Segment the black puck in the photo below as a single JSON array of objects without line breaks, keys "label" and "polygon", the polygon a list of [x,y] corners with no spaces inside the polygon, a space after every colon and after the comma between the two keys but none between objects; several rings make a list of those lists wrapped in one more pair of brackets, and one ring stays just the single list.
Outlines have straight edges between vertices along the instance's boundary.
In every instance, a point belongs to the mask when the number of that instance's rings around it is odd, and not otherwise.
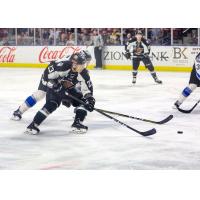
[{"label": "black puck", "polygon": [[183,131],[177,131],[178,134],[183,134]]}]

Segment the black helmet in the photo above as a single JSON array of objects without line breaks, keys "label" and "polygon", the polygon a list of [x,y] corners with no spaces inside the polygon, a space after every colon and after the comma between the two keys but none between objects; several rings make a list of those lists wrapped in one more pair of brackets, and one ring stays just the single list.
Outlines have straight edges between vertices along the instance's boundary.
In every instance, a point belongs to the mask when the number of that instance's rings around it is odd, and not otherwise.
[{"label": "black helmet", "polygon": [[73,60],[75,60],[77,63],[78,64],[82,65],[86,63],[86,57],[84,53],[82,52],[78,52],[73,54],[72,55],[70,59]]}]

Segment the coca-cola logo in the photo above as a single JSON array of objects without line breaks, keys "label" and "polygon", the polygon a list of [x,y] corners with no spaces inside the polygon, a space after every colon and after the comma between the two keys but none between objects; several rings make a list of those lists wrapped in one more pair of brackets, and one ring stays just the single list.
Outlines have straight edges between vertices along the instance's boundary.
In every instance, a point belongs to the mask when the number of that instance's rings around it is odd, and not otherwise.
[{"label": "coca-cola logo", "polygon": [[7,46],[0,48],[0,63],[9,62],[14,62],[15,60],[16,47],[5,47]]},{"label": "coca-cola logo", "polygon": [[39,55],[39,62],[41,63],[50,62],[50,61],[64,58],[67,55],[72,54],[81,50],[81,48],[79,47],[67,46],[60,50],[50,50],[49,47],[44,47],[41,51]]}]

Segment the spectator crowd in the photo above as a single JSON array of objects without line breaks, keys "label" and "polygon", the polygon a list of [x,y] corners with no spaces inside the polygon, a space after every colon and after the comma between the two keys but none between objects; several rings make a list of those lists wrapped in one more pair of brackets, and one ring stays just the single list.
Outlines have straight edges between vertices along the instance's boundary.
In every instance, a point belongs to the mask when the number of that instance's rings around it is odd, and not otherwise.
[{"label": "spectator crowd", "polygon": [[163,46],[168,45],[199,45],[198,36],[198,28],[177,28],[173,29],[167,28],[76,28],[14,28],[0,28],[0,46],[16,45],[23,46],[33,46],[31,45],[44,46],[54,45],[61,46],[71,46],[75,45],[92,46],[94,45],[94,39],[96,32],[101,36],[104,46],[112,46],[124,45],[129,38],[134,36],[136,31],[141,30],[144,36],[150,41],[152,45],[159,45]]}]

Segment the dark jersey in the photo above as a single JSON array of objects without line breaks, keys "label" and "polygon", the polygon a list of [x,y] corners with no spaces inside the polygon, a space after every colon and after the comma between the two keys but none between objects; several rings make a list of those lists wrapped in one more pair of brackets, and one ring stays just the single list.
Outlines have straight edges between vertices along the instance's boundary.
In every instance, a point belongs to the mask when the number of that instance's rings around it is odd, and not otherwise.
[{"label": "dark jersey", "polygon": [[62,81],[66,82],[65,83],[65,89],[70,89],[75,87],[78,82],[80,85],[80,89],[83,95],[84,96],[89,93],[93,95],[93,86],[91,81],[90,78],[88,70],[86,68],[82,70],[83,71],[79,73],[77,72],[73,72],[71,69],[68,73],[63,79]]},{"label": "dark jersey", "polygon": [[67,56],[64,60],[54,61],[51,62],[44,71],[41,78],[39,85],[38,90],[42,90],[42,91],[46,92],[48,87],[51,87],[53,83],[52,82],[51,76],[53,76],[53,74],[57,71],[59,71],[61,76],[58,78],[62,79],[62,72],[66,71],[66,70],[71,68],[72,64],[72,62],[68,60],[70,59]]},{"label": "dark jersey", "polygon": [[49,82],[48,81],[53,79],[56,80],[54,79],[59,79],[59,78],[61,79],[66,75],[67,71],[71,70],[72,66],[72,62],[68,60],[63,60],[61,61],[55,61],[51,62],[45,70],[43,74],[43,79],[45,82]]},{"label": "dark jersey", "polygon": [[150,52],[150,43],[145,38],[141,38],[143,39],[139,42],[139,40],[138,42],[136,38],[133,38],[127,47],[127,49],[131,54],[133,56],[138,56],[146,54],[149,54]]},{"label": "dark jersey", "polygon": [[93,86],[87,69],[85,67],[80,73],[72,71],[72,62],[68,60],[63,60],[61,61],[56,61],[51,63],[44,71],[42,81],[47,87],[52,88],[54,83],[61,83],[62,81],[66,81],[65,82],[66,89],[70,89],[76,86],[77,83],[80,83],[80,89],[84,97],[87,93],[93,94]]}]

